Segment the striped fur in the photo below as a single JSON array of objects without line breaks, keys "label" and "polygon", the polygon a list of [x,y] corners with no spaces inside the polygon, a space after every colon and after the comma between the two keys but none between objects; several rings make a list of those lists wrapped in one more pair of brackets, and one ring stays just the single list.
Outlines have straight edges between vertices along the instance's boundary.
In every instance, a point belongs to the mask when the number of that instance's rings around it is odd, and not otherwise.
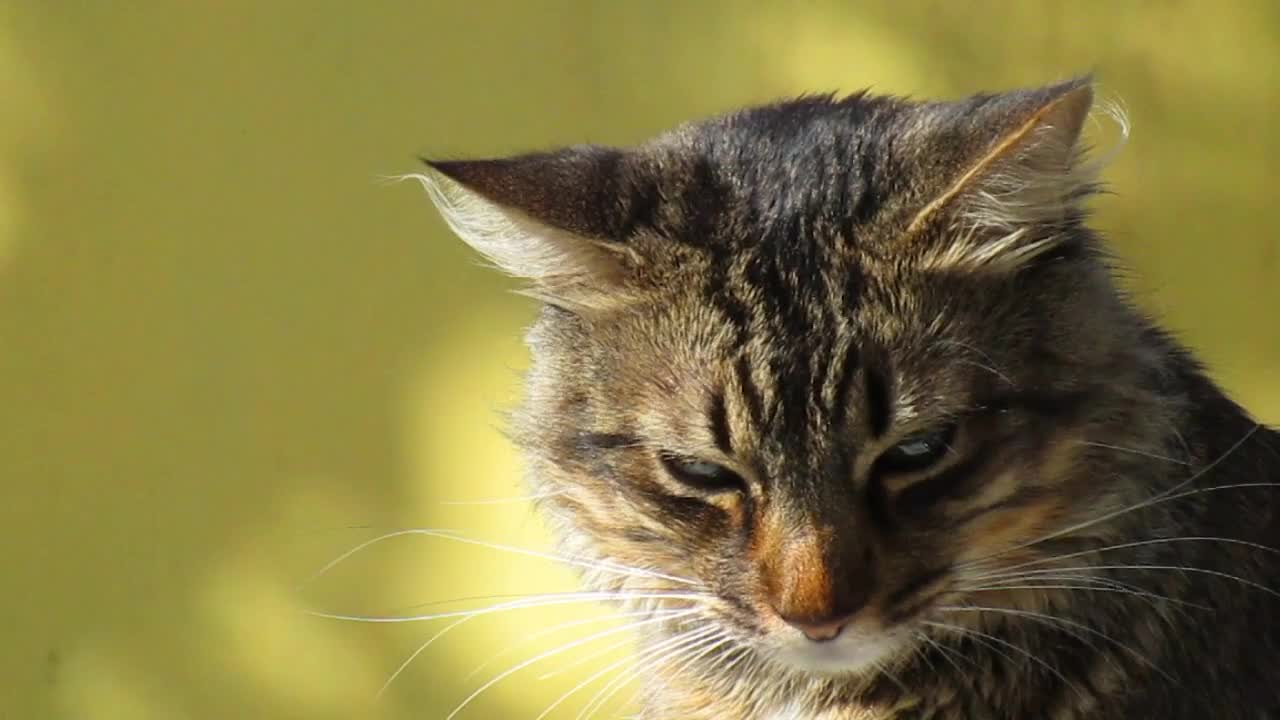
[{"label": "striped fur", "polygon": [[[1088,79],[1047,87],[935,103],[871,96],[799,98],[686,125],[632,149],[581,147],[499,160],[436,162],[424,177],[454,229],[545,302],[529,337],[534,362],[513,434],[529,460],[531,484],[569,555],[662,573],[630,576],[585,570],[584,583],[595,590],[696,590],[698,617],[732,639],[718,652],[677,654],[649,663],[643,718],[967,719],[1280,718],[1280,619],[1274,591],[1280,516],[1270,482],[1280,482],[1280,440],[1221,393],[1184,349],[1128,303],[1117,289],[1083,205],[1098,183],[1079,136],[1093,97]],[[902,442],[950,426],[946,453],[919,469],[889,462]],[[723,472],[697,485],[669,470],[686,457]],[[798,628],[841,620],[839,635],[825,642],[810,641]],[[671,623],[645,637],[650,648],[682,629]],[[689,601],[642,601],[641,607],[688,605]]]}]

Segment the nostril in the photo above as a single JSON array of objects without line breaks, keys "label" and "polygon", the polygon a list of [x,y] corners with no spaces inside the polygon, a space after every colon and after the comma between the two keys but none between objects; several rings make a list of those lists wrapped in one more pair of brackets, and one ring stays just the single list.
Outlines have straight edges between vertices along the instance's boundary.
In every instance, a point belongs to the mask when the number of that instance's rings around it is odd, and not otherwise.
[{"label": "nostril", "polygon": [[810,640],[816,642],[824,642],[832,640],[839,636],[852,617],[852,613],[839,616],[821,619],[799,618],[789,617],[782,615],[782,619],[792,626],[799,630]]}]

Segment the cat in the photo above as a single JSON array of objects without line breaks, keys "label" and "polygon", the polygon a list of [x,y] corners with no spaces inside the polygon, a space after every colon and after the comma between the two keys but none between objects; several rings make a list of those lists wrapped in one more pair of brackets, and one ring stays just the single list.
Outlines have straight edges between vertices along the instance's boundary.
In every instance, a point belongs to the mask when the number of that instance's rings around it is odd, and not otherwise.
[{"label": "cat", "polygon": [[644,670],[640,717],[648,719],[955,719],[1280,718],[1280,502],[1280,433],[1257,423],[1210,380],[1196,359],[1119,291],[1106,248],[1086,222],[1104,162],[1091,159],[1080,132],[1095,106],[1091,77],[1040,87],[931,102],[869,94],[805,96],[689,123],[633,148],[579,146],[497,159],[429,161],[421,180],[453,231],[502,270],[523,279],[542,309],[528,336],[533,361],[511,434],[527,459],[532,487],[567,556],[580,561],[585,586],[650,615],[636,659]]}]

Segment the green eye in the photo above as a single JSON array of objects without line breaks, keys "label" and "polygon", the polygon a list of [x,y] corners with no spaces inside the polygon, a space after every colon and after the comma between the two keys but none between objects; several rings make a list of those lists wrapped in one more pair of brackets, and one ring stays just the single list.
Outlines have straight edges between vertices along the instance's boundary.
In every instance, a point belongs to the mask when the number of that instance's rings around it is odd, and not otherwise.
[{"label": "green eye", "polygon": [[659,454],[659,459],[665,470],[675,479],[685,485],[700,491],[713,493],[726,492],[745,492],[747,488],[746,483],[741,476],[719,464],[704,460],[664,452]]},{"label": "green eye", "polygon": [[950,444],[954,438],[956,427],[953,423],[944,427],[909,437],[885,451],[876,462],[877,469],[883,472],[892,473],[908,472],[922,470],[936,463],[950,450]]}]

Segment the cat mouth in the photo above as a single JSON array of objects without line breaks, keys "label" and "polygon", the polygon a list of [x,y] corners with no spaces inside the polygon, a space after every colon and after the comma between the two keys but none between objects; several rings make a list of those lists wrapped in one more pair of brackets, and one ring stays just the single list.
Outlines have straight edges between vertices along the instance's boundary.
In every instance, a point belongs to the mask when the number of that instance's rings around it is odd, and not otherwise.
[{"label": "cat mouth", "polygon": [[879,670],[908,644],[914,633],[909,629],[915,621],[923,619],[949,591],[949,575],[945,567],[923,575],[885,600],[888,607],[855,620],[831,637],[815,641],[801,634],[786,633],[781,638],[775,652],[778,660],[799,671],[827,675],[855,675]]},{"label": "cat mouth", "polygon": [[797,671],[813,674],[828,675],[855,675],[877,670],[898,653],[906,643],[903,634],[895,630],[869,631],[851,628],[829,641],[815,642],[805,639],[784,641],[773,652],[776,660]]}]

